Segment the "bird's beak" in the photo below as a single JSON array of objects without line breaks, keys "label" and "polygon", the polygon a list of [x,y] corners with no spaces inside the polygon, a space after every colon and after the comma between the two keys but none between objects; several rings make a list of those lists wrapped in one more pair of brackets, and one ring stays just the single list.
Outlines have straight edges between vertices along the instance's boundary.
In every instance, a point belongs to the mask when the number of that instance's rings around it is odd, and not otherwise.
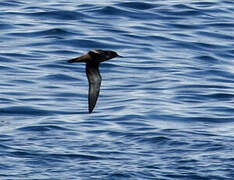
[{"label": "bird's beak", "polygon": [[118,56],[118,57],[123,58],[123,56],[119,55]]}]

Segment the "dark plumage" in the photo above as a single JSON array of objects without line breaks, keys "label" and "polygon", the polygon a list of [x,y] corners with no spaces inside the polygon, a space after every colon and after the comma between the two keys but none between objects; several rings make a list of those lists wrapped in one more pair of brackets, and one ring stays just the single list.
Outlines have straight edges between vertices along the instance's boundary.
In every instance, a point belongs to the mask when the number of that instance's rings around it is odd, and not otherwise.
[{"label": "dark plumage", "polygon": [[119,56],[116,52],[112,51],[97,50],[93,50],[84,55],[67,61],[70,63],[79,62],[85,62],[86,64],[86,73],[89,83],[89,112],[90,114],[93,110],[95,106],[99,95],[101,83],[102,78],[101,77],[99,70],[99,64],[104,61],[106,61],[115,57]]}]

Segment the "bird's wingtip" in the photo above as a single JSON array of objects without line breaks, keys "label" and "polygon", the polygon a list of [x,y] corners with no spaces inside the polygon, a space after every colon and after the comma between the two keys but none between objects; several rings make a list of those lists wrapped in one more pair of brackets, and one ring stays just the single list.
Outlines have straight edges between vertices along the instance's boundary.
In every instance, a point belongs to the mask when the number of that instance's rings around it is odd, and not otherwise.
[{"label": "bird's wingtip", "polygon": [[93,111],[93,109],[89,109],[89,113],[90,115]]}]

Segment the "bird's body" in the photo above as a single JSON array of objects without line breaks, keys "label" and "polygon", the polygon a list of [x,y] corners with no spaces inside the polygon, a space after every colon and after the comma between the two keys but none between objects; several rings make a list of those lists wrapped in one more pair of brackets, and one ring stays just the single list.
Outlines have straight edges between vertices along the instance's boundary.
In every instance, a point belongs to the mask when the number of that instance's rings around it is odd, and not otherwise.
[{"label": "bird's body", "polygon": [[119,56],[116,52],[112,51],[96,50],[92,50],[86,54],[76,58],[67,61],[70,63],[79,62],[85,62],[86,64],[86,73],[89,83],[89,112],[90,114],[93,110],[95,106],[99,95],[101,83],[102,78],[101,77],[99,70],[99,64],[104,61],[106,61],[115,57]]}]

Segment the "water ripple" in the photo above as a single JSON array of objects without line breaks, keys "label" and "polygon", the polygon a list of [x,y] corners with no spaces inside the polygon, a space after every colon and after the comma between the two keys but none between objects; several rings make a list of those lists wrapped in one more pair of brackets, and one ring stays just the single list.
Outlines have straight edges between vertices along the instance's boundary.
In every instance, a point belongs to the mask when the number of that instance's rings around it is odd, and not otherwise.
[{"label": "water ripple", "polygon": [[[233,179],[233,125],[234,79],[233,66],[234,50],[233,46],[234,28],[233,18],[234,14],[233,1],[194,1],[190,2],[172,1],[123,2],[117,1],[96,1],[76,2],[60,0],[54,1],[38,1],[13,0],[0,3],[0,57],[1,61],[0,70],[1,79],[0,94],[0,142],[0,179],[62,179],[103,179]],[[80,63],[72,64],[67,63],[68,59],[82,55],[90,50],[100,48],[115,50],[125,58],[116,58],[101,64],[102,84],[99,98],[93,114],[88,114],[88,82],[85,72],[85,64]]]}]

